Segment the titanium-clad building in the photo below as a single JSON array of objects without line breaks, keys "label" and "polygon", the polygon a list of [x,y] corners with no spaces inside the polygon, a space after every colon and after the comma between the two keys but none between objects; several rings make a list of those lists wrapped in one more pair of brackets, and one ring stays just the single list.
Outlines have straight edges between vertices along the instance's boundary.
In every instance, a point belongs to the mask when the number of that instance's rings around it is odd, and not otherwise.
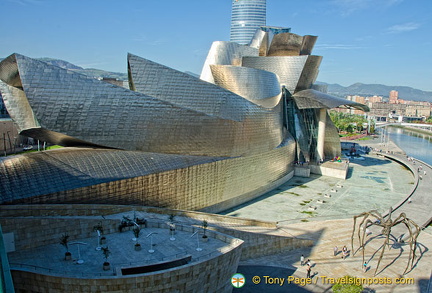
[{"label": "titanium-clad building", "polygon": [[266,0],[232,0],[232,9],[231,22],[230,41],[235,42],[244,45],[249,44],[256,30],[260,27],[266,25]]},{"label": "titanium-clad building", "polygon": [[127,61],[130,90],[17,54],[13,54],[0,62],[0,91],[7,109],[22,135],[66,147],[59,150],[25,154],[0,159],[0,204],[33,203],[74,203],[133,204],[215,212],[221,211],[253,199],[287,181],[294,175],[294,161],[315,161],[340,154],[340,145],[336,129],[328,117],[327,109],[344,105],[368,110],[364,105],[330,96],[312,89],[317,76],[321,57],[310,55],[317,37],[295,35],[282,28],[262,27],[256,31],[250,47],[231,42],[216,42],[212,45],[202,71],[200,79],[129,53]]}]

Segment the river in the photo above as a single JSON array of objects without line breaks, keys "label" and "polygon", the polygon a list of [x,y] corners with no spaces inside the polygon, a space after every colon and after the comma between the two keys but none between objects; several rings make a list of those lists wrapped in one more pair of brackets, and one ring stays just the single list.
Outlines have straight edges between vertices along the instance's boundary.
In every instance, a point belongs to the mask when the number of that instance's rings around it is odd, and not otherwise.
[{"label": "river", "polygon": [[387,132],[389,135],[391,140],[408,155],[425,162],[430,165],[432,165],[432,136],[427,135],[401,128],[391,127],[387,127]]}]

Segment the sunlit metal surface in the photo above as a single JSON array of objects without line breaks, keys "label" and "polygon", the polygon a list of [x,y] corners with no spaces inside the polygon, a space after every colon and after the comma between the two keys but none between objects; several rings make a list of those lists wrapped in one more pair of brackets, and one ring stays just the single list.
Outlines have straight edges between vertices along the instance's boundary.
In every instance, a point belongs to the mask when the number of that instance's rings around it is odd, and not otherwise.
[{"label": "sunlit metal surface", "polygon": [[236,158],[204,157],[113,150],[69,148],[0,158],[0,204],[11,203],[91,203],[114,204],[134,204],[216,212],[250,200],[280,184],[281,180],[293,173],[292,160],[294,156],[295,144],[293,138],[289,138],[280,146],[266,153]]},{"label": "sunlit metal surface", "polygon": [[[310,55],[316,40],[314,36],[300,36],[290,33],[288,28],[260,27],[249,46],[228,42],[214,42],[206,59],[200,79],[132,54],[128,54],[128,70],[130,90],[78,74],[15,53],[0,63],[0,89],[6,107],[22,134],[55,144],[82,147],[0,158],[0,203],[93,203],[136,204],[217,212],[255,198],[288,180],[293,174],[293,160],[314,160],[323,154],[328,157],[340,154],[340,144],[336,130],[325,110],[342,105],[368,110],[364,105],[338,98],[313,90],[322,57]],[[317,140],[321,144],[317,152]]]},{"label": "sunlit metal surface", "polygon": [[278,27],[270,26],[263,26],[256,30],[255,34],[250,43],[249,46],[259,49],[259,56],[267,56],[268,54],[269,49],[275,35],[279,34],[290,33],[291,29],[291,28]]},{"label": "sunlit metal surface", "polygon": [[301,36],[296,34],[290,33],[282,33],[274,36],[268,51],[267,56],[289,56],[310,55],[317,38],[316,36],[309,36],[311,35]]},{"label": "sunlit metal surface", "polygon": [[271,72],[249,68],[236,66],[222,65],[210,65],[215,82],[215,84],[233,92],[241,96],[258,105],[268,108],[274,108],[279,102],[282,94],[277,75]]},{"label": "sunlit metal surface", "polygon": [[250,47],[231,42],[215,41],[212,45],[210,49],[204,64],[203,67],[200,78],[205,81],[212,83],[214,83],[213,77],[211,72],[210,65],[231,65],[240,66],[242,62],[242,56],[259,56],[259,49]]},{"label": "sunlit metal surface", "polygon": [[369,111],[369,107],[363,104],[329,95],[312,89],[308,89],[295,93],[293,96],[299,109],[316,108],[325,108],[329,109],[339,107],[337,106],[346,105],[358,109],[365,111]]},{"label": "sunlit metal surface", "polygon": [[[203,82],[199,79],[152,62],[148,62],[143,66],[136,65],[137,70],[147,68],[141,74],[159,77],[157,72],[163,72],[162,75],[170,77],[171,85],[163,83],[163,78],[146,81],[146,89],[153,96],[128,90],[16,54],[7,59],[17,59],[20,78],[24,91],[7,85],[7,89],[20,93],[16,95],[10,91],[5,91],[5,104],[12,116],[16,121],[23,134],[30,135],[37,139],[66,146],[95,145],[128,150],[196,155],[221,156],[235,156],[266,151],[276,147],[283,141],[282,133],[280,109],[264,109],[237,95],[218,86]],[[135,86],[139,88],[139,83],[133,80]],[[28,114],[33,113],[34,117]]]},{"label": "sunlit metal surface", "polygon": [[284,56],[262,57],[243,57],[242,66],[249,67],[269,71],[277,74],[281,85],[286,87],[292,94],[299,88],[303,89],[304,88],[312,85],[315,80],[318,73],[318,70],[322,57],[320,56],[302,55],[304,56]]}]

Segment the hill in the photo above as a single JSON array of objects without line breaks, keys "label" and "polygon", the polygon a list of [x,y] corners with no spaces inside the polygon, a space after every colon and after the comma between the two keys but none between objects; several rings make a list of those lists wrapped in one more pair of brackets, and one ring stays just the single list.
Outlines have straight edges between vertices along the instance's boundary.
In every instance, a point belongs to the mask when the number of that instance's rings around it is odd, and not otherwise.
[{"label": "hill", "polygon": [[[406,86],[390,86],[379,84],[370,84],[356,83],[346,87],[336,84],[330,84],[322,82],[317,82],[317,84],[323,84],[328,86],[328,92],[329,94],[344,98],[348,95],[371,96],[376,95],[386,97],[388,97],[391,90],[395,90],[399,92],[399,98],[404,100],[425,101],[432,102],[432,92],[428,91],[424,91]],[[89,76],[97,78],[105,77],[114,78],[121,80],[127,80],[128,78],[127,73],[112,72],[91,68],[83,68],[63,60],[48,58],[39,58],[37,59],[59,67],[67,69]],[[189,72],[186,73],[199,77],[199,75]],[[4,58],[0,58],[1,61]]]},{"label": "hill", "polygon": [[[36,58],[34,59],[39,60],[55,66],[73,71],[82,74],[92,77],[99,78],[106,77],[111,78],[115,78],[121,80],[127,80],[128,78],[127,73],[123,73],[106,71],[98,69],[90,68],[83,68],[75,65],[69,62],[63,60],[50,58]],[[4,59],[5,58],[0,58],[0,61]]]},{"label": "hill", "polygon": [[356,83],[351,85],[347,87],[342,86],[338,84],[329,84],[318,82],[320,84],[326,84],[328,87],[328,93],[340,97],[344,97],[348,95],[371,96],[376,95],[386,97],[388,97],[391,90],[396,90],[400,99],[408,100],[421,101],[427,101],[432,102],[432,92],[416,89],[406,86],[390,86],[379,84],[370,84]]}]

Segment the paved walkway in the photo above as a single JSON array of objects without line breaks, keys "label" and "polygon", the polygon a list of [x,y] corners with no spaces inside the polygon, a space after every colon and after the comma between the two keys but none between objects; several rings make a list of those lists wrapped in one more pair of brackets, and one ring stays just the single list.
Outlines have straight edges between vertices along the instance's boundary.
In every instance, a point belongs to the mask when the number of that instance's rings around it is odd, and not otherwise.
[{"label": "paved walkway", "polygon": [[[274,191],[269,193],[254,201],[227,212],[226,215],[278,222],[278,230],[256,226],[242,226],[235,223],[225,225],[232,228],[265,233],[312,239],[316,244],[312,247],[299,249],[285,253],[247,260],[240,263],[239,272],[245,273],[247,285],[241,290],[233,288],[234,292],[330,292],[333,279],[349,275],[366,278],[366,282],[387,282],[391,284],[376,284],[364,285],[371,292],[425,292],[431,273],[432,255],[429,250],[432,246],[431,228],[427,228],[418,238],[418,250],[414,268],[400,279],[408,260],[409,246],[392,242],[378,267],[378,260],[384,240],[376,229],[369,237],[365,250],[365,256],[369,269],[364,273],[361,251],[354,254],[352,250],[346,259],[342,259],[340,253],[333,257],[333,249],[336,245],[340,249],[345,245],[350,249],[353,221],[352,216],[375,208],[384,214],[391,207],[401,206],[393,213],[398,216],[402,211],[422,225],[430,215],[432,208],[428,209],[426,203],[431,203],[429,196],[432,170],[426,169],[427,174],[417,183],[417,176],[412,176],[410,171],[390,159],[370,153],[364,160],[353,160],[350,164],[351,169],[346,180],[314,175],[309,178],[296,177]],[[306,279],[306,267],[300,265],[300,258],[302,254],[312,262],[312,284],[285,284],[281,286],[272,277],[285,277],[292,276],[300,283]],[[89,256],[85,263],[95,262],[98,270],[103,259]],[[158,245],[165,243],[170,246],[172,241],[167,241],[168,235],[162,232],[166,240],[159,240]],[[144,254],[148,251],[145,247],[139,252],[130,251],[129,255]],[[254,276],[260,276],[260,283],[256,285],[251,281]],[[400,151],[390,144],[390,151],[396,153]],[[393,229],[396,239],[400,234],[399,229]],[[184,241],[193,241],[189,234],[185,236]],[[94,239],[82,240],[92,245]],[[188,246],[194,248],[194,242],[190,242]],[[394,284],[398,282],[409,282],[409,284]],[[125,236],[130,237],[131,232],[126,232]],[[217,244],[212,241],[205,245]],[[179,249],[177,239],[175,249]],[[410,196],[413,202],[407,203]],[[122,244],[126,240],[118,239]],[[374,142],[366,141],[368,145]],[[357,242],[354,251],[359,246]],[[409,196],[414,189],[414,194]],[[219,248],[213,247],[213,251]]]},{"label": "paved walkway", "polygon": [[402,201],[394,206],[394,210],[398,213],[395,214],[405,213],[407,217],[418,223],[423,228],[430,224],[432,219],[432,207],[430,191],[432,190],[432,167],[418,160],[410,158],[408,160],[407,156],[398,154],[384,154],[382,155],[403,162],[406,166],[410,167],[415,175],[415,181],[416,183],[412,194]]},{"label": "paved walkway", "polygon": [[[296,177],[279,189],[235,210],[227,211],[228,215],[272,221],[277,221],[280,228],[279,232],[289,236],[313,239],[315,243],[314,247],[298,249],[291,252],[242,261],[239,271],[246,267],[250,268],[245,275],[247,278],[254,274],[261,278],[260,285],[254,285],[251,279],[243,292],[283,292],[278,284],[269,282],[265,284],[264,274],[270,277],[283,276],[287,269],[292,270],[292,276],[297,277],[298,283],[306,277],[306,267],[299,264],[301,254],[312,261],[313,285],[291,284],[288,292],[331,292],[333,278],[338,278],[348,275],[365,278],[366,282],[385,282],[389,284],[367,284],[363,286],[371,292],[426,292],[431,272],[432,255],[429,250],[432,246],[431,227],[423,231],[418,238],[417,257],[414,268],[401,278],[407,264],[409,249],[408,245],[391,242],[390,250],[386,249],[378,267],[378,262],[384,240],[377,229],[369,236],[365,251],[368,271],[363,271],[362,252],[358,251],[354,256],[352,250],[346,259],[341,259],[341,253],[333,257],[333,249],[336,245],[340,249],[346,245],[351,251],[351,238],[353,226],[352,216],[377,208],[384,215],[391,206],[397,208],[393,214],[393,219],[402,212],[422,225],[430,218],[432,209],[429,194],[432,182],[427,175],[432,176],[432,170],[423,164],[423,169],[427,174],[417,183],[419,172],[412,176],[411,172],[397,163],[384,157],[372,153],[363,160],[354,160],[350,163],[351,169],[347,180],[338,180],[333,178],[313,176],[309,179]],[[401,229],[405,225],[400,225],[391,232],[397,238],[408,231]],[[391,142],[385,148],[396,154],[402,152]],[[263,265],[273,267],[270,271],[262,269]],[[331,198],[323,198],[324,194],[330,194]],[[407,159],[402,154],[398,159]],[[354,252],[359,247],[355,242]],[[318,199],[325,202],[318,205]],[[310,205],[317,207],[309,210]]]}]

